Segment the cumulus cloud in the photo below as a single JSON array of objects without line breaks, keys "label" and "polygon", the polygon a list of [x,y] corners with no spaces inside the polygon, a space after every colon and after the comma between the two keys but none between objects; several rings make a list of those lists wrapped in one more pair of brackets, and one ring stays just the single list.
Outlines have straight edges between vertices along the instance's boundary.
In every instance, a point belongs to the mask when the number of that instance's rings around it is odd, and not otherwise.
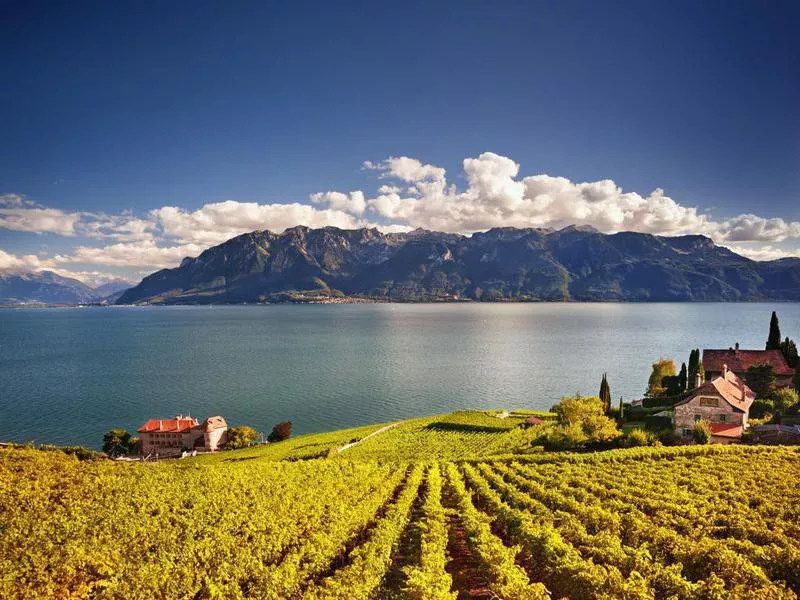
[{"label": "cumulus cloud", "polygon": [[37,256],[30,254],[31,255],[18,256],[0,249],[0,271],[32,270],[36,270],[40,267],[41,261]]},{"label": "cumulus cloud", "polygon": [[186,242],[211,245],[220,243],[234,236],[251,231],[267,229],[278,232],[297,225],[312,227],[334,226],[344,228],[360,227],[362,223],[352,214],[333,208],[319,209],[309,205],[297,203],[285,204],[264,204],[229,201],[207,204],[194,211],[168,206],[154,210],[150,213],[160,230],[166,236]]},{"label": "cumulus cloud", "polygon": [[363,192],[357,191],[346,194],[339,192],[330,191],[323,193],[317,193],[311,194],[310,198],[313,203],[320,204],[327,204],[333,210],[338,211],[342,211],[356,215],[362,215],[366,208],[366,203]]},{"label": "cumulus cloud", "polygon": [[[466,158],[462,163],[468,186],[461,192],[447,182],[445,169],[408,157],[392,157],[380,162],[365,161],[364,169],[378,171],[378,179],[393,179],[410,185],[405,188],[395,184],[381,184],[375,196],[366,199],[367,212],[389,223],[453,232],[468,233],[501,226],[561,228],[571,224],[590,225],[604,232],[635,231],[660,235],[704,234],[719,242],[763,241],[774,242],[800,237],[800,223],[746,214],[721,221],[716,220],[696,207],[683,205],[667,195],[661,188],[644,195],[626,191],[611,179],[589,182],[574,182],[566,178],[542,174],[520,176],[520,165],[510,158],[491,152],[485,152],[476,157]],[[319,202],[334,197],[335,191],[316,196]],[[349,198],[351,194],[338,193],[337,198]],[[347,206],[340,202],[339,209],[347,211]]]},{"label": "cumulus cloud", "polygon": [[76,226],[81,218],[81,214],[76,212],[66,212],[59,209],[21,206],[13,205],[9,207],[0,207],[0,228],[18,231],[37,233],[52,233],[67,236],[73,236],[76,232]]}]

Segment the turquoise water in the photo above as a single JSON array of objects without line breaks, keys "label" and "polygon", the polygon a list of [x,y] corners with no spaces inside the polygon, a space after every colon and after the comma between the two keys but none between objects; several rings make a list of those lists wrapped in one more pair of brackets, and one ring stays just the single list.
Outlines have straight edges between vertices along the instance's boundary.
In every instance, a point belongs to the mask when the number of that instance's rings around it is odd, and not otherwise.
[{"label": "turquoise water", "polygon": [[200,417],[221,413],[233,424],[249,424],[267,432],[277,421],[292,420],[296,432],[320,431],[466,408],[548,408],[564,394],[597,394],[602,373],[607,371],[614,398],[639,398],[646,385],[651,362],[663,356],[686,362],[691,347],[728,347],[739,341],[743,347],[764,348],[771,310],[779,312],[783,334],[800,340],[800,304],[469,304],[413,305],[352,305],[169,307],[0,310],[0,439],[98,446],[104,431],[114,427],[136,428],[149,418],[188,413]]}]

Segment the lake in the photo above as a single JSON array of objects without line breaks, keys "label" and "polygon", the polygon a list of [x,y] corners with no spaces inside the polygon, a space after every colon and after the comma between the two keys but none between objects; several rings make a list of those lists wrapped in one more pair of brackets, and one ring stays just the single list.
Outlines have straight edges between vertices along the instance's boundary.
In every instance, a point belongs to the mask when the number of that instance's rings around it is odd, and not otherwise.
[{"label": "lake", "polygon": [[297,433],[321,431],[469,408],[550,408],[563,394],[597,394],[602,373],[607,371],[614,400],[642,397],[653,361],[663,356],[687,362],[691,347],[729,347],[738,341],[743,348],[764,348],[771,311],[778,310],[783,334],[800,340],[800,304],[586,304],[556,303],[548,304],[414,304],[218,306],[210,307],[128,307],[0,310],[0,440],[99,446],[104,432],[116,426],[134,430],[148,419],[189,413],[199,418],[220,413],[232,424],[249,424],[266,433],[278,421],[291,420]]}]

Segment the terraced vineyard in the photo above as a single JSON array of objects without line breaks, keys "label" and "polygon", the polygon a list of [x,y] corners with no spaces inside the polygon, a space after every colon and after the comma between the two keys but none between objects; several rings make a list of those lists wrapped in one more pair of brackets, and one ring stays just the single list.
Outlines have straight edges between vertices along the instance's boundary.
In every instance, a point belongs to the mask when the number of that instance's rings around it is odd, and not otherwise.
[{"label": "terraced vineyard", "polygon": [[[662,598],[796,598],[800,590],[800,459],[798,449],[777,447],[710,446],[619,450],[586,455],[548,454],[462,460],[439,459],[433,450],[412,460],[372,460],[374,449],[366,446],[384,433],[364,442],[364,454],[288,462],[250,455],[240,460],[187,460],[155,465],[76,460],[64,454],[21,449],[0,451],[0,596],[4,598],[502,598],[519,599]],[[472,438],[461,450],[477,454]],[[410,441],[397,455],[408,457]],[[395,439],[409,437],[401,430]]]}]

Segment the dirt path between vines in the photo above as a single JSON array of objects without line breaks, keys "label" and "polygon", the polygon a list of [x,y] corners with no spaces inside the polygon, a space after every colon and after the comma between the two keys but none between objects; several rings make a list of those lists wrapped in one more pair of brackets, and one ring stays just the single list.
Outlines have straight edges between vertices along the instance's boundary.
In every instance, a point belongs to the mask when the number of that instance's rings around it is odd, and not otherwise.
[{"label": "dirt path between vines", "polygon": [[340,453],[374,436],[399,425],[406,421],[398,421],[400,422],[393,423],[383,427],[354,442],[351,442],[341,447],[337,448],[336,452]]}]

